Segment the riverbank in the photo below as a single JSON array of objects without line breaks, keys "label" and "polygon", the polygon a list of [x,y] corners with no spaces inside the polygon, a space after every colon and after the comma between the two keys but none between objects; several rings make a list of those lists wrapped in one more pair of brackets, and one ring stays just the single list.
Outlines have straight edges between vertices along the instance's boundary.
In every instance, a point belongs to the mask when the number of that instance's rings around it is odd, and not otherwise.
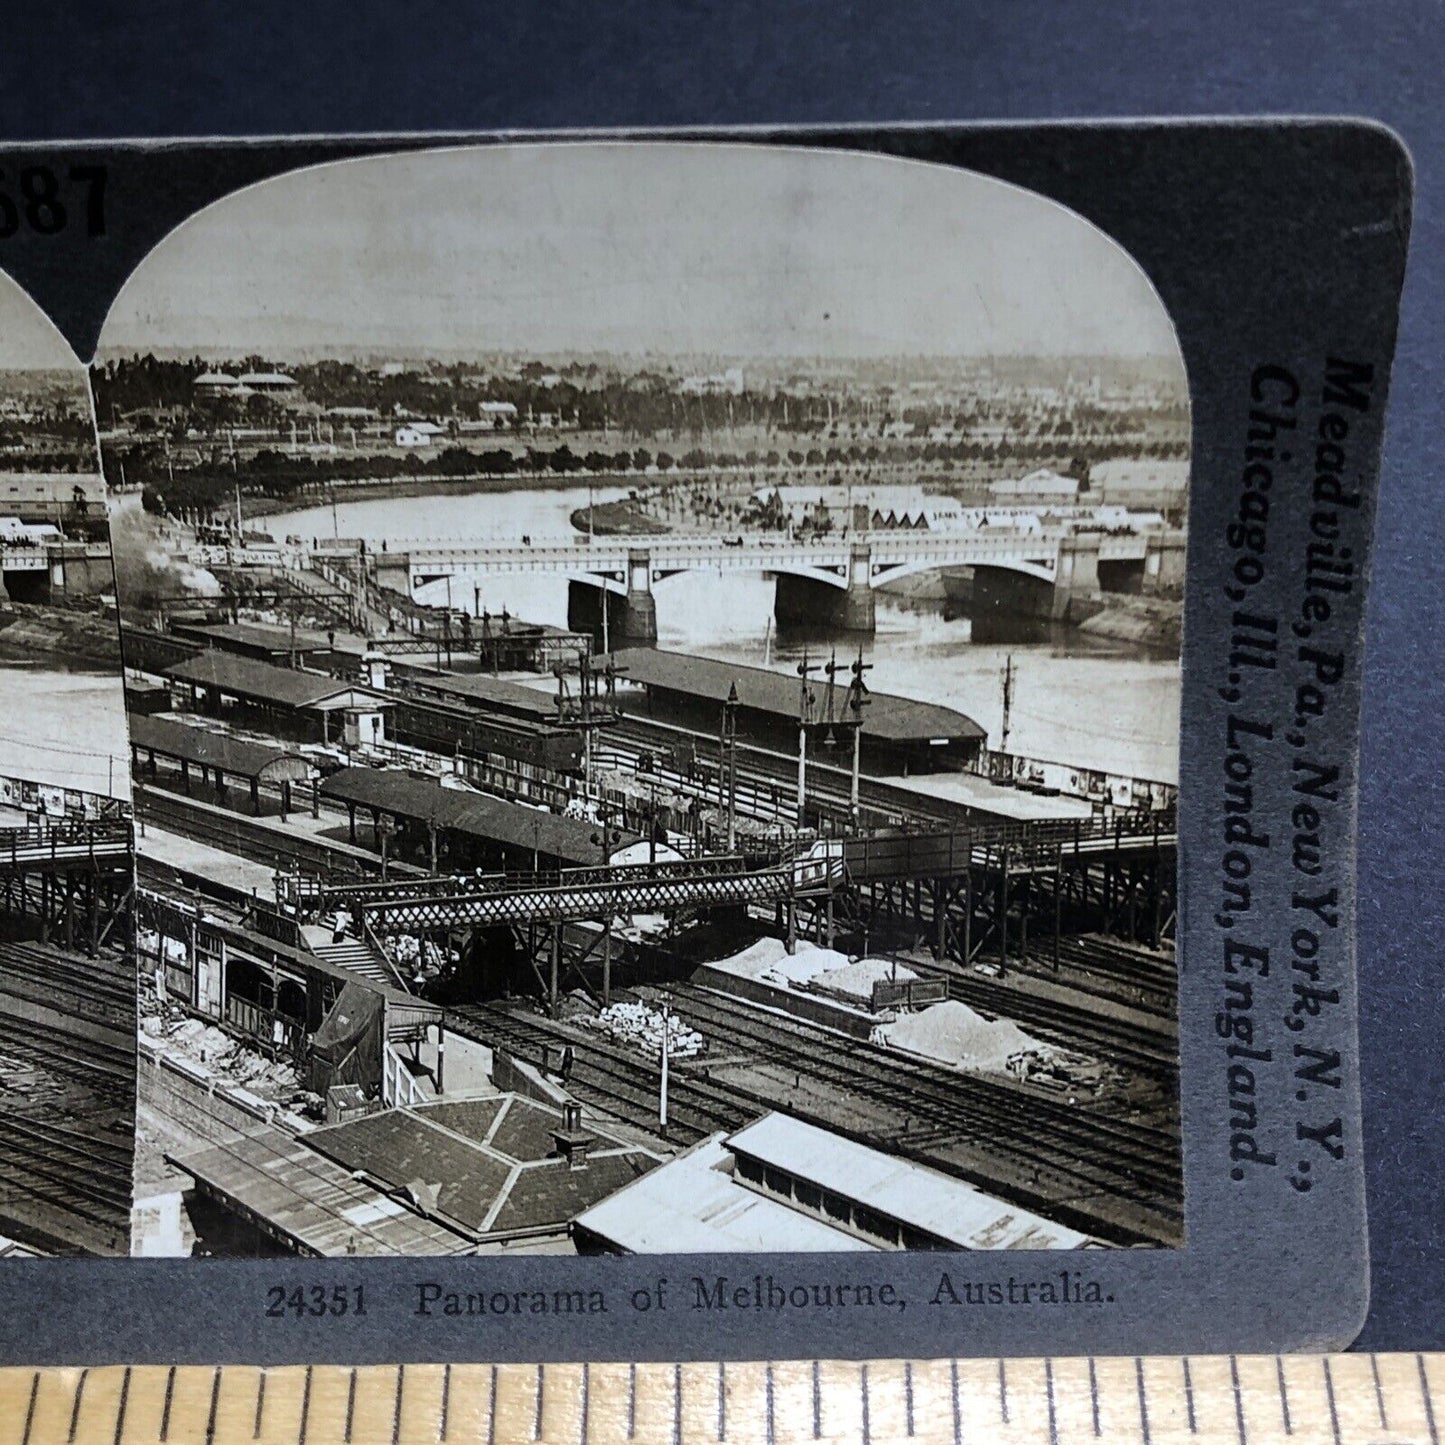
[{"label": "riverbank", "polygon": [[1179,655],[1182,638],[1182,603],[1180,599],[1123,594],[1102,594],[1103,606],[1076,626],[1085,635],[1132,643],[1158,651]]},{"label": "riverbank", "polygon": [[62,658],[69,664],[91,664],[119,672],[121,664],[117,619],[101,612],[76,610],[47,605],[9,603],[0,605],[0,658],[28,660],[43,656]]},{"label": "riverbank", "polygon": [[[289,515],[337,504],[435,497],[445,498],[533,491],[557,492],[573,489],[587,480],[585,474],[530,474],[520,475],[396,478],[338,483],[318,492],[294,495],[281,502],[273,498],[246,495],[240,500],[243,520],[264,519],[280,523]],[[599,474],[595,480],[599,485],[616,486],[628,479],[610,474]]]}]

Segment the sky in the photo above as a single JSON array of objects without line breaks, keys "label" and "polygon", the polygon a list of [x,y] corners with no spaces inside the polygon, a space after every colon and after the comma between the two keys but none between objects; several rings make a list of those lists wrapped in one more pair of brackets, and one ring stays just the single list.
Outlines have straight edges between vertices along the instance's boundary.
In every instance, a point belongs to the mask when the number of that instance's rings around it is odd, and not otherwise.
[{"label": "sky", "polygon": [[733,145],[598,142],[463,149],[342,161],[271,180],[220,201],[179,227],[148,256],[117,298],[102,333],[101,354],[152,349],[300,356],[363,350],[404,355],[505,352],[828,357],[1058,355],[1179,357],[1172,326],[1142,272],[1112,240],[1057,203],[973,172],[857,153]]},{"label": "sky", "polygon": [[80,364],[66,341],[28,294],[0,270],[0,370],[71,369],[83,376]]}]

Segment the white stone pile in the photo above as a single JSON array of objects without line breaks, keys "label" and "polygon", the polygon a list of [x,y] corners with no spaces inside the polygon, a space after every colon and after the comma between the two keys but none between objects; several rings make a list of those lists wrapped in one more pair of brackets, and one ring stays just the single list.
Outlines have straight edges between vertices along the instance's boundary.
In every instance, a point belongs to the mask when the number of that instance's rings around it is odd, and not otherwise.
[{"label": "white stone pile", "polygon": [[663,1012],[640,1002],[618,1002],[601,1011],[593,1023],[616,1041],[638,1049],[650,1058],[661,1059],[665,1031],[668,1043],[668,1058],[674,1060],[697,1057],[704,1051],[705,1042],[701,1033],[687,1026],[678,1014],[668,1013],[665,1024]]}]

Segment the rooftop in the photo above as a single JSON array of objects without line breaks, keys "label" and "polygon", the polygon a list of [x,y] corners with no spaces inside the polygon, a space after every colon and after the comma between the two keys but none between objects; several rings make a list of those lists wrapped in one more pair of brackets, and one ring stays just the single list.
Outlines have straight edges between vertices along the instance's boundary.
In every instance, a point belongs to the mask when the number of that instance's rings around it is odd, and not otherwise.
[{"label": "rooftop", "polygon": [[409,679],[415,690],[463,699],[486,710],[555,723],[559,717],[554,692],[480,674],[432,673],[418,672]]},{"label": "rooftop", "polygon": [[729,1137],[728,1147],[737,1158],[752,1160],[961,1249],[975,1250],[1076,1248],[1086,1242],[1087,1236],[988,1195],[966,1182],[909,1161],[883,1153],[787,1115],[772,1112]]},{"label": "rooftop", "polygon": [[310,766],[305,758],[282,747],[241,739],[226,733],[173,720],[164,716],[135,713],[127,716],[132,750],[144,750],[258,781],[305,781],[310,775]]},{"label": "rooftop", "polygon": [[[397,770],[351,767],[334,774],[321,784],[321,795],[396,816],[429,823],[570,864],[598,864],[601,860],[601,846],[591,840],[598,826],[464,789],[443,787],[436,778]],[[617,843],[623,847],[636,841],[636,834],[626,833]]]},{"label": "rooftop", "polygon": [[360,1117],[313,1131],[305,1137],[309,1146],[353,1174],[373,1180],[388,1193],[414,1192],[426,1194],[428,1212],[474,1238],[565,1229],[573,1217],[658,1165],[660,1156],[615,1137],[589,1119],[584,1130],[593,1137],[584,1167],[573,1167],[555,1152],[553,1133],[563,1127],[561,1114],[516,1094],[484,1098],[437,1102]]},{"label": "rooftop", "polygon": [[[293,643],[293,633],[287,628],[263,624],[238,622],[234,623],[179,623],[172,628],[174,633],[186,638],[195,638],[224,646],[228,643],[269,652],[277,656],[289,656]],[[326,648],[327,644],[325,635],[299,627],[294,634],[294,643],[297,651],[303,653]]]},{"label": "rooftop", "polygon": [[380,694],[333,677],[281,667],[222,651],[212,649],[165,669],[164,675],[172,679],[217,689],[234,696],[296,709],[317,708],[332,710],[359,702],[375,706],[387,704],[389,700]]},{"label": "rooftop", "polygon": [[854,1236],[735,1182],[731,1155],[720,1133],[605,1199],[576,1218],[576,1228],[628,1253],[797,1252],[866,1252],[872,1246]]},{"label": "rooftop", "polygon": [[[614,660],[630,682],[716,702],[720,707],[734,685],[742,708],[785,718],[796,728],[800,699],[800,682],[796,676],[745,665],[652,648],[632,648],[615,653]],[[863,713],[863,737],[894,743],[930,742],[936,739],[984,739],[986,731],[970,717],[946,706],[870,691]],[[809,680],[815,720],[826,721],[827,682],[820,674]],[[835,690],[835,716],[844,717],[846,709],[846,673],[841,675]]]},{"label": "rooftop", "polygon": [[195,1179],[202,1190],[255,1218],[299,1252],[311,1256],[380,1255],[435,1256],[468,1253],[472,1243],[466,1236],[418,1213],[309,1147],[306,1137],[297,1138],[276,1128],[266,1128],[195,1153],[177,1157],[171,1162]]}]

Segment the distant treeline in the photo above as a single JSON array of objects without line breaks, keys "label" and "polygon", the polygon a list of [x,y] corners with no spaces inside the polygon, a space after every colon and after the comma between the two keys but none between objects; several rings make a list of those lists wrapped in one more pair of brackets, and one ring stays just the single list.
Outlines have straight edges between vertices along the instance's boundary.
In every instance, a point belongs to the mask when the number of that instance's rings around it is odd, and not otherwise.
[{"label": "distant treeline", "polygon": [[[521,422],[549,415],[586,431],[609,431],[626,437],[683,436],[700,442],[734,428],[751,428],[823,438],[842,423],[881,436],[893,422],[950,425],[963,432],[982,424],[1003,425],[1012,434],[1135,436],[1148,428],[1169,435],[1188,436],[1187,398],[1166,396],[1125,409],[1103,408],[1080,396],[1061,400],[1057,415],[1046,419],[1006,396],[962,395],[957,400],[851,395],[848,389],[774,384],[733,394],[683,392],[677,374],[645,368],[626,372],[579,361],[551,369],[534,360],[503,376],[476,365],[434,363],[389,374],[338,359],[295,364],[256,354],[224,365],[230,373],[283,371],[295,380],[308,406],[318,413],[337,407],[370,409],[383,418],[477,419],[481,401],[512,402]],[[199,356],[178,361],[138,355],[94,365],[89,373],[101,428],[137,412],[170,415],[174,438],[183,439],[188,428],[215,429],[273,421],[290,406],[263,392],[240,398],[195,396],[194,379],[213,365]]]},{"label": "distant treeline", "polygon": [[[290,504],[324,494],[329,486],[363,481],[487,478],[577,474],[631,475],[712,470],[745,471],[751,468],[860,468],[900,461],[935,466],[946,473],[958,466],[986,465],[993,471],[1019,475],[1043,465],[1084,480],[1094,462],[1145,454],[1140,444],[1120,446],[1058,438],[1035,438],[1022,443],[936,442],[910,448],[903,454],[864,444],[735,453],[694,448],[677,456],[644,448],[578,452],[564,443],[551,448],[529,447],[519,453],[506,448],[475,450],[453,445],[394,454],[311,457],[265,448],[236,466],[218,449],[210,460],[184,467],[175,466],[160,447],[149,445],[104,449],[103,458],[108,480],[142,485],[145,508],[155,512],[189,513],[213,511],[230,505],[238,483],[242,494]],[[1149,448],[1149,456],[1186,456],[1183,443]]]}]

